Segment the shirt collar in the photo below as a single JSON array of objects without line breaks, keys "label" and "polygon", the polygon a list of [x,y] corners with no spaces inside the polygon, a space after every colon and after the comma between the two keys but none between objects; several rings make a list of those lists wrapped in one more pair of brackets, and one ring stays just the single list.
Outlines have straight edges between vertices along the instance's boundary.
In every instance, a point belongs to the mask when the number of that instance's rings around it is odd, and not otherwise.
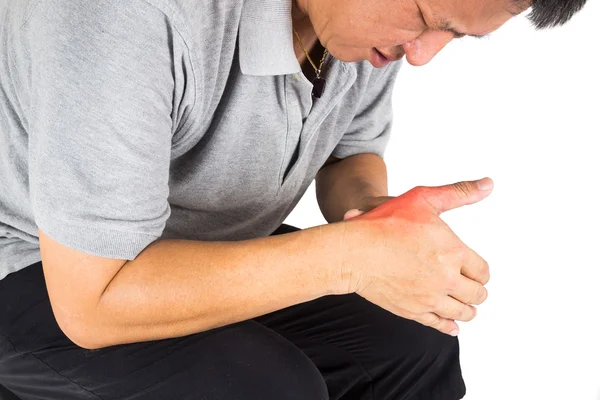
[{"label": "shirt collar", "polygon": [[293,41],[292,20],[291,16],[292,8],[291,0],[244,0],[239,27],[239,55],[240,67],[243,74],[260,76],[269,75],[283,75],[301,72],[301,69],[294,52]]}]

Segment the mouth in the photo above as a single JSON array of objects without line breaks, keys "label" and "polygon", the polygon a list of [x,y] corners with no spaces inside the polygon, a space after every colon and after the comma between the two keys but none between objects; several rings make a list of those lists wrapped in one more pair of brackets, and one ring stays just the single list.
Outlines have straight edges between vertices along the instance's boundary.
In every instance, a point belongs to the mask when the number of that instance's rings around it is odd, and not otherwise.
[{"label": "mouth", "polygon": [[387,55],[376,48],[372,48],[370,60],[371,63],[374,67],[379,68],[383,67],[392,62],[400,60],[404,55],[403,53],[396,56],[395,57]]}]

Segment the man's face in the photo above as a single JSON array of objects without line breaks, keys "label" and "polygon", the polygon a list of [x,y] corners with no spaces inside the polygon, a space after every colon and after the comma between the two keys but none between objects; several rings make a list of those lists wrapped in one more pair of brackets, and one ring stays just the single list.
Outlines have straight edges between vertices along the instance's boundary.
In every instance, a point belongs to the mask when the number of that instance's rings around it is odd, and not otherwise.
[{"label": "man's face", "polygon": [[349,62],[367,60],[378,68],[405,55],[410,64],[417,66],[426,64],[446,45],[453,39],[467,35],[485,35],[497,29],[512,17],[523,11],[529,6],[529,1],[521,7],[516,6],[514,0],[297,0],[301,9],[308,13],[312,24],[322,44],[338,59]]}]

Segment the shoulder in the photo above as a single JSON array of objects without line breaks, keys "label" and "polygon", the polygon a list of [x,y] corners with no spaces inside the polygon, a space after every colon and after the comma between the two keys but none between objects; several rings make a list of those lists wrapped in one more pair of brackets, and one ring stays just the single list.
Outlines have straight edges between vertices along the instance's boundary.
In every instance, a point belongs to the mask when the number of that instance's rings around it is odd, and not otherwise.
[{"label": "shoulder", "polygon": [[162,29],[165,23],[169,25],[178,19],[175,12],[158,7],[158,2],[143,0],[130,0],[126,1],[112,0],[39,0],[32,5],[23,26],[33,25],[33,29],[41,25],[57,31],[75,28],[81,30],[82,34],[86,32],[115,32],[122,31],[130,36],[135,36],[139,31],[147,32],[153,29]]},{"label": "shoulder", "polygon": [[63,60],[70,55],[81,54],[73,62],[93,64],[101,60],[104,65],[127,60],[134,60],[138,57],[148,59],[153,57],[170,58],[169,50],[173,41],[178,39],[170,17],[146,0],[129,0],[125,2],[114,0],[39,0],[22,26],[22,36],[32,48],[32,57],[49,57],[48,60]]}]

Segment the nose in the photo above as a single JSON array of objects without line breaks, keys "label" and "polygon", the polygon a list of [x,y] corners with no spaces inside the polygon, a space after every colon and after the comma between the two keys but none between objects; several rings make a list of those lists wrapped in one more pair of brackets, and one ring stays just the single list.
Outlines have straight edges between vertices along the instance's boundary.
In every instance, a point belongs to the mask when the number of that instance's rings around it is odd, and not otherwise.
[{"label": "nose", "polygon": [[419,37],[409,42],[403,44],[404,51],[406,52],[406,58],[409,63],[414,66],[421,66],[426,64],[432,60],[454,37],[453,33],[445,31],[438,31],[427,29]]}]

